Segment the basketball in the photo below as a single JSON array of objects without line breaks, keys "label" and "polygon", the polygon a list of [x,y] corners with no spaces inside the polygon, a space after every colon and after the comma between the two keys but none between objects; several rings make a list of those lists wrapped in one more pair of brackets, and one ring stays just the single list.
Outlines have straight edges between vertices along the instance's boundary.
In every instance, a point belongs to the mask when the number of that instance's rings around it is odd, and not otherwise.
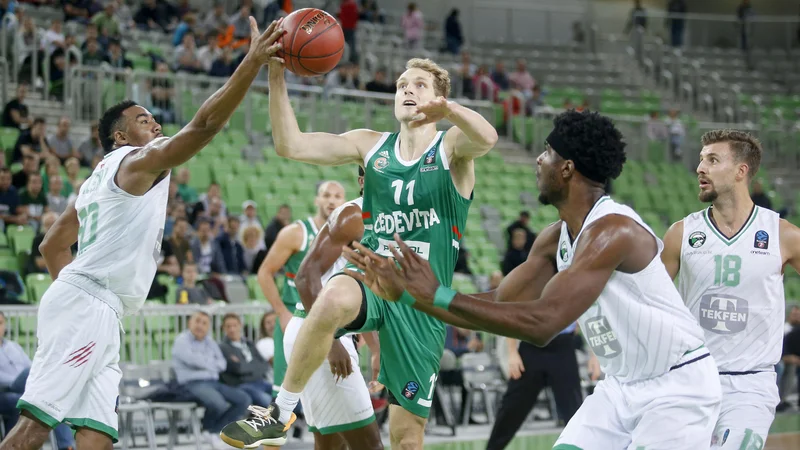
[{"label": "basketball", "polygon": [[340,25],[334,17],[324,11],[314,8],[304,8],[293,12],[284,19],[282,26],[286,32],[281,39],[283,49],[277,55],[285,59],[287,69],[299,76],[316,76],[326,74],[338,64],[344,52],[344,36]]}]

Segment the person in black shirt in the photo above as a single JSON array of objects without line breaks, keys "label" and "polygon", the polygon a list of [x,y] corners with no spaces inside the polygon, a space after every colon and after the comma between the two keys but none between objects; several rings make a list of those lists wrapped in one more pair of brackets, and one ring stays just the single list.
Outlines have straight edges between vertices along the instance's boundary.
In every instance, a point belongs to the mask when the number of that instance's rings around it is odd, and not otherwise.
[{"label": "person in black shirt", "polygon": [[366,91],[384,93],[389,93],[394,94],[396,91],[396,87],[386,81],[386,74],[384,70],[377,70],[375,74],[374,79],[367,83],[365,87]]},{"label": "person in black shirt", "polygon": [[20,189],[25,188],[27,185],[29,176],[32,174],[39,174],[40,160],[39,155],[34,153],[28,153],[23,158],[23,168],[12,176],[12,184],[15,188]]},{"label": "person in black shirt", "polygon": [[35,153],[39,154],[43,152],[49,152],[49,148],[46,141],[46,123],[44,118],[38,117],[33,120],[29,129],[21,132],[15,144],[12,156],[12,162],[20,162],[24,153]]},{"label": "person in black shirt", "polygon": [[507,227],[508,247],[510,250],[511,246],[511,239],[514,230],[520,228],[526,231],[526,243],[524,248],[526,252],[529,252],[536,237],[535,233],[530,229],[528,225],[530,218],[530,213],[527,211],[521,211],[518,219]]},{"label": "person in black shirt", "polygon": [[4,108],[2,115],[2,126],[20,129],[27,128],[30,124],[28,107],[23,103],[27,94],[27,84],[20,83],[17,88],[16,97],[7,103]]}]

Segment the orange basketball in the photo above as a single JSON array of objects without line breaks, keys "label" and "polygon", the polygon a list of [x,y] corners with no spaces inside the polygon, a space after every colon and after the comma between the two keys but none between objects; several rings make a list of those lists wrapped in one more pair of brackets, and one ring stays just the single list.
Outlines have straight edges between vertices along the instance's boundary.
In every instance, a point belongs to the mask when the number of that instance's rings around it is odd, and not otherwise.
[{"label": "orange basketball", "polygon": [[285,59],[287,69],[300,76],[316,76],[325,74],[336,67],[344,52],[344,37],[342,29],[334,17],[324,11],[314,8],[304,8],[296,11],[287,16],[283,21],[282,26],[286,32],[282,37],[282,51],[277,55]]}]

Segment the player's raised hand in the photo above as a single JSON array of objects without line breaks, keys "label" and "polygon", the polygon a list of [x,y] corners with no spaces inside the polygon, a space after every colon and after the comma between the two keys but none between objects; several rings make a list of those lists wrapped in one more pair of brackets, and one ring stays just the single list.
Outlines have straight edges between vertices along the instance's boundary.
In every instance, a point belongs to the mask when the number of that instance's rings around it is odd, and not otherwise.
[{"label": "player's raised hand", "polygon": [[272,22],[263,33],[259,32],[256,19],[250,16],[251,39],[249,53],[257,59],[262,65],[267,63],[274,59],[279,60],[283,62],[282,58],[276,56],[282,47],[280,40],[285,31],[282,27],[282,18]]},{"label": "player's raised hand", "polygon": [[409,123],[409,128],[415,128],[426,124],[435,123],[447,117],[451,112],[451,108],[452,104],[445,98],[440,96],[434,100],[418,106],[416,112],[424,115],[424,117],[413,120]]},{"label": "player's raised hand", "polygon": [[368,287],[377,295],[389,301],[397,301],[405,290],[405,287],[399,274],[399,271],[394,261],[375,254],[374,252],[357,242],[352,242],[355,250],[347,247],[344,248],[343,253],[346,259],[355,265],[362,273],[352,270],[349,271],[350,275],[363,283]]},{"label": "player's raised hand", "polygon": [[402,241],[399,234],[395,233],[394,237],[395,241],[398,245],[399,251],[393,247],[389,248],[399,263],[402,272],[402,276],[406,289],[410,295],[420,302],[431,305],[433,304],[435,294],[440,285],[440,283],[433,272],[428,261],[424,259]]}]

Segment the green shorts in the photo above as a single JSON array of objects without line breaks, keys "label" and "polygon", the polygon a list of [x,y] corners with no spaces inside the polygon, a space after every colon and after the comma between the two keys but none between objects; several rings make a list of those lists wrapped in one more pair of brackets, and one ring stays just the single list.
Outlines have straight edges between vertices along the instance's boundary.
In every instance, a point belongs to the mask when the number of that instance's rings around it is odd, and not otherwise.
[{"label": "green shorts", "polygon": [[[440,360],[443,352],[446,333],[445,323],[403,304],[387,301],[377,296],[359,282],[362,290],[362,306],[358,318],[344,329],[348,332],[359,332],[378,331],[381,349],[380,370],[378,381],[385,385],[391,395],[399,406],[416,415],[424,418],[428,417],[438,376]],[[347,275],[343,273],[334,276]]]}]

